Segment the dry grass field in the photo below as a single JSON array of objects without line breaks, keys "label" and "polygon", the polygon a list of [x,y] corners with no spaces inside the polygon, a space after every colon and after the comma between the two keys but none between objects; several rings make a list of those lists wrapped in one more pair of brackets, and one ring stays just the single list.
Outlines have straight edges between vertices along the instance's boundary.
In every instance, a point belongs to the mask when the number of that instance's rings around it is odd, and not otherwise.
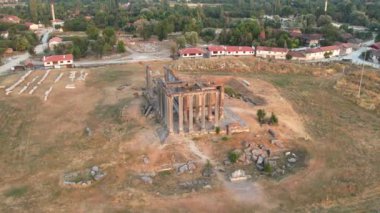
[{"label": "dry grass field", "polygon": [[[141,106],[144,102],[143,93],[145,64],[138,63],[89,69],[84,70],[89,73],[85,81],[75,81],[76,89],[64,89],[69,82],[69,70],[54,70],[32,95],[25,93],[18,95],[19,87],[7,97],[2,90],[0,97],[0,197],[0,212],[296,212],[380,212],[380,116],[376,112],[363,108],[336,87],[337,82],[348,77],[332,72],[325,75],[320,67],[310,68],[311,72],[250,72],[250,64],[258,65],[245,59],[234,63],[244,63],[247,70],[230,73],[223,69],[219,73],[200,72],[194,73],[182,72],[186,77],[220,77],[227,79],[231,76],[251,82],[251,91],[265,100],[265,108],[278,114],[280,124],[276,129],[283,137],[285,148],[276,150],[280,153],[284,150],[297,150],[304,155],[304,164],[281,179],[256,173],[251,166],[234,165],[232,169],[245,168],[254,176],[252,180],[236,185],[229,183],[224,176],[203,179],[201,172],[204,165],[203,154],[216,164],[222,161],[228,151],[238,146],[243,139],[272,146],[259,135],[264,135],[267,127],[258,125],[255,119],[255,111],[263,106],[253,106],[229,98],[225,103],[240,116],[246,119],[251,132],[225,138],[210,135],[197,138],[171,137],[163,145],[157,135],[161,125],[154,120],[141,115]],[[107,173],[104,178],[87,187],[70,187],[63,184],[62,178],[65,173],[91,168],[95,164]],[[175,171],[157,172],[165,166],[185,162],[193,159],[197,166],[194,172],[178,175]],[[178,186],[183,181],[206,180],[209,186],[190,189]],[[54,87],[47,101],[43,101],[43,94],[52,84],[59,72],[65,72],[64,76]],[[21,75],[20,73],[0,78],[0,86],[11,86]],[[156,171],[152,184],[143,184],[138,175]],[[162,70],[163,62],[151,62],[152,70]],[[35,71],[22,85],[35,76],[41,76],[44,71]],[[149,156],[150,162],[144,165],[143,158]],[[201,154],[192,149],[193,144]],[[86,131],[87,127],[91,130],[91,135]],[[297,64],[291,70],[297,70]]]}]

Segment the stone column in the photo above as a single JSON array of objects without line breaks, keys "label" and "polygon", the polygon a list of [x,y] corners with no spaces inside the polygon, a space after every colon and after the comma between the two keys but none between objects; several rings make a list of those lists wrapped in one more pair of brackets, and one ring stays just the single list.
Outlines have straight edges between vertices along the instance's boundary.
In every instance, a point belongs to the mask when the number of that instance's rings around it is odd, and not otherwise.
[{"label": "stone column", "polygon": [[203,99],[201,94],[197,94],[199,95],[196,95],[196,101],[197,99],[196,103],[197,115],[196,114],[197,122],[199,122],[197,121],[201,118],[201,114],[202,108],[201,109]]},{"label": "stone column", "polygon": [[184,108],[184,123],[188,123],[188,102],[189,96],[184,96],[184,97],[183,101],[184,100],[183,104]]},{"label": "stone column", "polygon": [[216,99],[215,100],[215,112],[214,121],[215,121],[214,125],[215,127],[219,127],[219,103],[220,95],[218,90],[215,94]]},{"label": "stone column", "polygon": [[158,100],[157,98],[158,102],[158,113],[161,118],[162,118],[162,101],[161,103],[162,99],[162,95],[161,88],[158,88]]},{"label": "stone column", "polygon": [[220,118],[221,120],[224,116],[224,97],[225,95],[224,90],[224,86],[222,86],[220,87],[219,102],[219,108]]},{"label": "stone column", "polygon": [[193,95],[189,95],[191,96],[188,96],[188,100],[189,114],[189,132],[192,132],[193,130],[193,118],[194,120],[193,115]]},{"label": "stone column", "polygon": [[211,121],[212,115],[212,95],[213,94],[209,93],[207,95],[208,99],[207,97],[207,106],[208,110],[207,117],[209,121]]},{"label": "stone column", "polygon": [[182,133],[183,131],[183,111],[184,111],[183,107],[184,109],[183,104],[183,97],[181,94],[178,98],[178,103],[179,101],[178,107],[179,123],[179,133]]},{"label": "stone column", "polygon": [[206,95],[205,94],[201,94],[200,97],[202,101],[201,108],[201,130],[204,131],[205,129],[205,123],[206,115],[205,117],[206,111],[205,113],[206,109],[205,104],[206,100],[204,99],[206,99]]},{"label": "stone column", "polygon": [[173,133],[173,98],[172,96],[168,96],[167,99],[167,126],[169,133],[169,134]]}]

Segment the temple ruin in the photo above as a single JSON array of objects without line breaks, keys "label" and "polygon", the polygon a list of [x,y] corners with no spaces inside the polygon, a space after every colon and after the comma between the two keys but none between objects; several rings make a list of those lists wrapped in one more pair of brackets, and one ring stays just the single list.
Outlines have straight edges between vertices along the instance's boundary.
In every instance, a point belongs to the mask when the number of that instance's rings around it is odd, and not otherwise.
[{"label": "temple ruin", "polygon": [[146,95],[150,105],[155,111],[157,116],[165,125],[169,134],[178,133],[198,133],[215,131],[224,115],[224,85],[213,82],[199,81],[185,81],[176,76],[174,72],[167,67],[164,67],[164,76],[153,76],[151,68],[148,66],[146,69]]}]

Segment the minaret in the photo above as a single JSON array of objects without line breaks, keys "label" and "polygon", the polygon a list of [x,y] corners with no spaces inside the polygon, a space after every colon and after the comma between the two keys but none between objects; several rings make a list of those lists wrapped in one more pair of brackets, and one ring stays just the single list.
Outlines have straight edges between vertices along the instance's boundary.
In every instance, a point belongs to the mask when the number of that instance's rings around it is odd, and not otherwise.
[{"label": "minaret", "polygon": [[54,4],[54,0],[50,0],[51,13],[52,17],[52,21],[55,21],[55,15]]}]

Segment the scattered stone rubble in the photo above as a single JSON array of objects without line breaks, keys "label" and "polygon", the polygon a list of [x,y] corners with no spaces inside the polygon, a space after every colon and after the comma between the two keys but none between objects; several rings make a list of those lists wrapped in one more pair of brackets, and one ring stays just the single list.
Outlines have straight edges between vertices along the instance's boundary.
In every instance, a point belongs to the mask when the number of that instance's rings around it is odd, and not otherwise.
[{"label": "scattered stone rubble", "polygon": [[180,187],[186,189],[203,188],[211,188],[209,181],[207,179],[200,178],[196,179],[187,181],[181,182],[179,184]]},{"label": "scattered stone rubble", "polygon": [[69,186],[82,187],[86,187],[92,184],[97,181],[101,180],[106,174],[106,173],[101,170],[98,166],[93,166],[92,168],[86,169],[82,171],[71,172],[71,173],[64,174],[63,179],[63,184]]},{"label": "scattered stone rubble", "polygon": [[243,170],[237,170],[233,172],[230,177],[230,181],[233,182],[239,181],[246,180],[252,177],[250,175],[246,175],[245,171]]},{"label": "scattered stone rubble", "polygon": [[183,164],[177,167],[177,173],[180,174],[187,173],[185,172],[192,173],[196,168],[196,166],[194,162],[193,161],[189,161],[185,164]]}]

